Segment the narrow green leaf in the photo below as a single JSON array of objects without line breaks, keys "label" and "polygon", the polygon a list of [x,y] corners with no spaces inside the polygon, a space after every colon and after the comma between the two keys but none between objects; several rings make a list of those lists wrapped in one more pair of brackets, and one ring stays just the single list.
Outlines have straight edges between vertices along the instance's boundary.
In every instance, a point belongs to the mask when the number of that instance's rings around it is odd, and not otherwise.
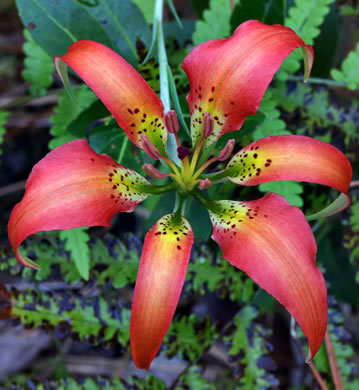
[{"label": "narrow green leaf", "polygon": [[81,227],[68,230],[64,230],[60,232],[60,237],[62,240],[66,240],[65,249],[71,252],[71,258],[74,262],[79,272],[83,279],[88,280],[89,278],[89,266],[90,258],[88,244],[89,237],[85,230],[88,229]]},{"label": "narrow green leaf", "polygon": [[335,214],[344,208],[348,205],[348,199],[346,195],[342,193],[330,204],[330,205],[320,211],[316,213],[306,217],[307,220],[310,221],[327,217]]},{"label": "narrow green leaf", "polygon": [[167,64],[168,77],[169,81],[169,85],[171,100],[173,104],[175,110],[178,116],[178,117],[180,124],[189,136],[190,136],[190,132],[184,118],[180,104],[175,83],[172,72],[169,66]]},{"label": "narrow green leaf", "polygon": [[33,95],[38,95],[42,96],[46,94],[46,90],[52,83],[52,75],[54,71],[54,65],[52,59],[33,39],[29,31],[24,29],[25,42],[23,46],[23,50],[26,55],[24,62],[25,69],[22,72],[22,76],[30,85],[29,91]]}]

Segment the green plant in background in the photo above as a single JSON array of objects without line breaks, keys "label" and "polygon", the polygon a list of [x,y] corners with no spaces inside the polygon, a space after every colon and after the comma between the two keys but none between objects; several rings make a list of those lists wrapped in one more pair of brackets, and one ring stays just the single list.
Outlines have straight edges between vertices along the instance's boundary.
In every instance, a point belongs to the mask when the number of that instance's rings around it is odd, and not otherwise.
[{"label": "green plant in background", "polygon": [[[216,145],[211,145],[202,135],[215,139],[221,132],[221,118],[213,107],[220,106],[220,97],[211,105],[209,94],[203,98],[189,69],[191,124],[184,98],[188,84],[183,75],[174,69],[174,80],[167,62],[162,25],[162,7],[157,0],[152,43],[158,47],[159,80],[151,80],[156,75],[149,61],[143,75],[157,91],[158,82],[166,114],[160,122],[170,131],[167,148],[158,138],[148,135],[150,142],[139,134],[141,124],[135,122],[136,137],[131,134],[131,122],[121,121],[116,110],[107,105],[124,131],[120,132],[115,121],[87,86],[73,87],[75,105],[62,90],[59,103],[51,120],[53,124],[51,149],[79,138],[87,137],[90,146],[98,153],[107,153],[118,163],[138,171],[143,165],[145,173],[152,177],[152,188],[161,188],[159,179],[167,180],[159,192],[178,190],[177,200],[165,193],[156,200],[148,199],[142,204],[154,214],[149,220],[150,227],[162,213],[172,212],[169,200],[176,202],[174,216],[185,213],[197,236],[208,238],[211,221],[198,210],[199,202],[209,209],[214,222],[224,198],[238,199],[239,195],[237,184],[255,184],[241,164],[262,164],[251,148],[267,146],[262,137],[294,134],[310,135],[328,142],[333,142],[333,129],[340,129],[347,144],[356,139],[355,124],[356,107],[354,102],[349,108],[332,104],[329,92],[298,84],[291,93],[285,80],[298,81],[293,74],[300,69],[296,52],[292,55],[279,73],[278,81],[268,89],[260,105],[258,115],[246,121],[241,132],[224,134]],[[135,43],[140,41],[150,47],[149,30],[141,15],[141,26],[130,31],[130,18],[140,17],[139,10],[129,1],[123,5],[125,13],[117,2],[101,0],[97,2],[72,2],[64,7],[64,13],[55,17],[54,5],[47,7],[43,1],[34,1],[34,10],[29,10],[23,1],[17,1],[21,17],[31,33],[27,32],[28,73],[23,75],[33,86],[31,92],[37,95],[44,94],[50,83],[44,74],[49,74],[43,49],[52,56],[64,54],[71,43],[80,39],[94,39],[108,45],[136,67],[144,57]],[[104,293],[109,287],[126,288],[135,281],[140,256],[118,242],[115,256],[103,240],[90,241],[90,235],[82,230],[68,230],[60,233],[60,238],[65,241],[65,253],[57,250],[61,245],[55,235],[45,235],[45,242],[39,242],[27,252],[34,255],[41,268],[36,279],[40,281],[51,277],[59,265],[63,279],[72,284],[95,279]],[[284,1],[273,1],[271,6],[258,6],[242,0],[236,4],[226,2],[208,2],[208,9],[203,12],[203,20],[195,24],[192,43],[197,44],[213,38],[226,37],[240,23],[252,17],[269,24],[285,22],[310,44],[318,35],[331,1],[296,3],[287,11]],[[46,325],[48,316],[53,329],[68,320],[73,333],[82,339],[94,338],[98,342],[118,343],[128,349],[128,336],[118,336],[125,327],[124,334],[129,335],[128,311],[123,319],[108,314],[117,303],[100,298],[96,304],[90,300],[84,305],[74,301],[72,310],[62,311],[57,296],[40,293],[35,300],[33,293],[19,294],[12,313],[22,322],[36,327]],[[177,379],[177,388],[211,388],[212,384],[202,378],[197,368],[201,358],[216,341],[224,336],[210,320],[200,321],[192,315],[176,317],[164,342],[168,356],[178,355],[189,363],[185,373]],[[244,305],[253,297],[253,282],[214,254],[213,250],[203,247],[189,264],[184,290],[186,294],[205,294],[210,290]],[[268,351],[261,340],[269,335],[255,326],[256,310],[245,305],[230,327],[225,328],[230,346],[228,355],[245,354],[239,363],[244,368],[242,376],[230,384],[252,388],[270,388],[278,383],[257,364]],[[304,206],[311,211],[325,206],[325,197],[310,202],[309,186],[285,181],[263,183],[258,188],[263,193],[275,192],[283,196],[293,205]],[[351,74],[353,57],[349,56],[341,74],[333,77],[336,82],[357,88]],[[146,381],[134,378],[127,382],[138,388],[166,388],[165,383],[149,376]],[[248,144],[225,165],[219,157],[234,143]],[[84,22],[95,25],[94,31],[77,28],[65,15],[80,15]],[[229,233],[224,234],[214,231],[227,259],[233,255],[226,249]],[[318,215],[330,214],[344,207],[346,200],[342,195],[330,210]],[[71,382],[72,388],[97,388],[97,381],[87,380],[86,385]],[[53,44],[43,36],[46,30],[62,36]],[[142,257],[156,241],[148,232]],[[222,207],[222,221],[231,221],[236,216]],[[212,159],[212,170],[206,175],[202,167],[207,168],[206,160],[211,154],[218,157]],[[182,129],[178,131],[176,118],[170,110],[170,98],[177,112]],[[241,217],[249,223],[262,213],[255,211]],[[286,119],[299,113],[302,121],[299,127]],[[349,181],[344,184],[325,183],[346,192]],[[218,35],[211,27],[212,21],[221,19]],[[152,109],[139,105],[129,109],[147,113]],[[243,187],[240,198],[253,194],[250,187]],[[125,133],[140,148],[134,153]],[[169,64],[176,55],[172,48],[167,51]],[[302,162],[306,161],[305,152],[300,151],[296,157]],[[44,70],[35,74],[37,57]],[[329,126],[324,135],[317,132],[318,126]],[[289,163],[292,149],[283,157],[283,164]],[[151,11],[143,9],[144,17],[149,23]],[[188,126],[191,130],[193,148],[189,147]],[[245,340],[249,333],[254,331],[258,338]],[[175,89],[175,80],[180,80],[179,97]],[[291,175],[277,179],[307,179]],[[105,100],[87,78],[82,75],[100,97]],[[122,183],[112,176],[111,186]],[[51,177],[51,170],[44,164],[44,172]],[[201,13],[198,2],[193,1],[193,6]],[[22,273],[28,278],[32,274],[28,269]],[[71,62],[70,52],[62,58]],[[251,162],[244,154],[252,151]],[[11,269],[18,274],[19,268],[13,264]],[[199,84],[206,91],[206,79]],[[197,65],[194,58],[194,63],[202,74],[200,61]],[[150,164],[150,158],[163,161]],[[271,153],[266,159],[276,161]],[[316,167],[323,166],[323,160],[318,161]],[[150,290],[146,290],[145,298],[149,299]],[[229,207],[238,205],[233,202],[225,205]],[[220,229],[233,229],[229,224]],[[194,202],[187,197],[187,193],[194,197]],[[246,202],[249,208],[256,203]],[[69,63],[78,74],[79,69]],[[225,176],[231,180],[223,184]],[[141,180],[138,175],[133,177],[136,181]],[[135,2],[141,9],[143,3]],[[127,386],[124,381],[117,386]],[[75,269],[68,259],[75,262]],[[343,379],[350,382],[350,375]],[[69,161],[75,162],[69,153]],[[236,234],[244,233],[235,229]]]}]

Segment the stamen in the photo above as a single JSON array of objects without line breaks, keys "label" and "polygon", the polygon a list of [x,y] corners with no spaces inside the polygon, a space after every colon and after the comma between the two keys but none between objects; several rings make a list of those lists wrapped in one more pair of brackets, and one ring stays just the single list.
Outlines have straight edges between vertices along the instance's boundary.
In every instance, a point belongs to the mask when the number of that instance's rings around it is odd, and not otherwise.
[{"label": "stamen", "polygon": [[203,124],[202,128],[204,137],[207,137],[212,134],[214,127],[214,121],[211,115],[207,112],[206,112],[203,117]]},{"label": "stamen", "polygon": [[171,110],[165,114],[165,124],[168,131],[175,134],[179,131],[179,124],[176,112],[174,111],[176,110]]},{"label": "stamen", "polygon": [[179,146],[177,149],[177,153],[180,160],[182,160],[190,155],[190,150],[187,148],[183,146]]},{"label": "stamen", "polygon": [[147,135],[142,134],[141,138],[141,142],[144,150],[152,159],[157,160],[161,157],[161,155],[157,149],[152,143],[148,137]]},{"label": "stamen", "polygon": [[220,161],[224,161],[227,159],[228,159],[232,152],[235,144],[235,140],[234,139],[230,139],[225,146],[221,151],[219,154],[218,159]]},{"label": "stamen", "polygon": [[150,164],[144,164],[142,167],[143,171],[150,176],[157,179],[163,179],[167,177],[168,175],[168,174],[160,172],[154,167]]},{"label": "stamen", "polygon": [[199,185],[199,189],[202,190],[203,190],[212,186],[212,182],[207,178],[203,180],[200,180]]}]

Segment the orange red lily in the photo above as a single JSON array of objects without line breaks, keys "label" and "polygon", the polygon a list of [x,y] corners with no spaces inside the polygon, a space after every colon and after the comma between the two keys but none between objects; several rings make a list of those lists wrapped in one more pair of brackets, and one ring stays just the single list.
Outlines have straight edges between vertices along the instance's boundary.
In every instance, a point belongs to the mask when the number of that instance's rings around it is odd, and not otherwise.
[{"label": "orange red lily", "polygon": [[[309,76],[314,57],[313,50],[290,29],[279,25],[268,26],[256,21],[249,21],[240,25],[231,38],[208,41],[193,49],[185,59],[182,66],[189,78],[190,92],[187,98],[191,114],[192,151],[182,147],[177,133],[179,125],[173,113],[165,114],[161,101],[135,69],[111,49],[92,41],[80,41],[72,45],[64,56],[55,58],[55,64],[66,84],[65,64],[70,66],[94,91],[113,115],[130,140],[154,159],[160,158],[168,164],[169,172],[164,174],[147,163],[143,169],[149,176],[173,180],[171,184],[156,186],[138,173],[119,165],[108,156],[96,154],[84,140],[73,141],[52,151],[35,166],[28,180],[24,197],[14,209],[9,222],[9,238],[18,260],[24,265],[36,268],[34,263],[21,254],[19,246],[28,236],[44,230],[67,229],[83,226],[109,226],[111,218],[119,212],[130,212],[148,196],[177,190],[182,198],[193,195],[208,209],[213,226],[213,238],[222,249],[224,258],[234,266],[242,270],[286,307],[300,325],[309,341],[311,359],[316,354],[325,334],[327,323],[327,292],[323,275],[315,264],[316,244],[308,222],[302,212],[279,195],[273,193],[255,201],[209,200],[199,191],[216,184],[216,180],[226,178],[237,184],[250,186],[274,180],[299,180],[327,185],[347,194],[352,175],[350,163],[341,151],[321,141],[296,135],[267,137],[249,145],[234,155],[224,171],[208,178],[202,175],[211,162],[228,160],[235,142],[231,140],[219,155],[201,163],[203,153],[225,133],[240,130],[245,117],[256,113],[264,93],[283,60],[296,48],[302,48],[306,64],[305,79]],[[162,217],[146,235],[133,300],[130,331],[133,358],[138,367],[148,369],[159,348],[173,317],[182,288],[193,242],[192,229],[179,206],[176,212]],[[177,166],[166,153],[168,131],[175,134],[181,166]]]}]

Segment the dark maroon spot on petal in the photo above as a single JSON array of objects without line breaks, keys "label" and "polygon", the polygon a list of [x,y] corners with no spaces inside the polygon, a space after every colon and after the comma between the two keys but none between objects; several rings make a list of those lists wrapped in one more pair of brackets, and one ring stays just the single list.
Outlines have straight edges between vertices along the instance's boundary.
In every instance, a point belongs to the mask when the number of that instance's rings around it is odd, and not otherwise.
[{"label": "dark maroon spot on petal", "polygon": [[135,108],[134,112],[135,114],[139,113],[140,110],[137,108]]},{"label": "dark maroon spot on petal", "polygon": [[133,123],[129,126],[134,127],[135,127],[135,123]]},{"label": "dark maroon spot on petal", "polygon": [[270,163],[266,163],[265,166],[265,167],[269,167],[270,165]]},{"label": "dark maroon spot on petal", "polygon": [[253,157],[256,159],[258,156],[258,154],[256,153],[254,153]]},{"label": "dark maroon spot on petal", "polygon": [[215,89],[214,85],[213,87],[212,85],[211,92],[213,93]]},{"label": "dark maroon spot on petal", "polygon": [[95,162],[95,159],[93,158],[90,159],[92,160],[90,161]]},{"label": "dark maroon spot on petal", "polygon": [[132,110],[128,108],[128,112],[133,115],[133,111]]},{"label": "dark maroon spot on petal", "polygon": [[212,98],[209,98],[208,101],[211,102],[215,99]]}]

